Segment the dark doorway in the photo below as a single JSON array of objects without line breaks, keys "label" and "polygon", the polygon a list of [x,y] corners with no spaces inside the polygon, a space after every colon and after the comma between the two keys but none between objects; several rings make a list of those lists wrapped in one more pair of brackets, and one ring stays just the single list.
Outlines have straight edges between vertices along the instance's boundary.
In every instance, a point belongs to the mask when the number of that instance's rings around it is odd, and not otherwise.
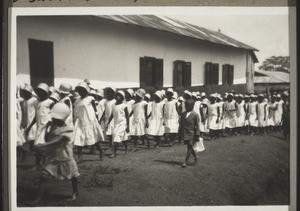
[{"label": "dark doorway", "polygon": [[47,41],[36,40],[32,39],[28,39],[29,49],[30,74],[31,86],[35,87],[40,83],[45,83],[49,85],[50,86],[54,85],[54,71],[53,50],[53,42]]}]

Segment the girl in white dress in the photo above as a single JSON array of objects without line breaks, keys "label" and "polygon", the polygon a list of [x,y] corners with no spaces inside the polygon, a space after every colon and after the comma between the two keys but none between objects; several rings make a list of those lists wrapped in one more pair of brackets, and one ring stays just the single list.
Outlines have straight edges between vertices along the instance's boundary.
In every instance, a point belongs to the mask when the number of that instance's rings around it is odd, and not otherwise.
[{"label": "girl in white dress", "polygon": [[210,139],[216,139],[218,135],[217,132],[219,128],[220,111],[218,103],[216,103],[216,97],[213,93],[211,96],[210,94],[210,99],[209,114],[208,118],[209,132]]},{"label": "girl in white dress", "polygon": [[94,98],[88,95],[89,91],[88,85],[84,82],[80,82],[78,86],[75,89],[81,97],[75,101],[74,113],[75,118],[74,137],[74,145],[77,146],[78,154],[78,163],[82,163],[82,150],[83,146],[91,146],[95,144],[100,152],[100,160],[104,159],[103,158],[103,152],[100,145],[100,141],[104,141],[104,138],[101,126],[98,122],[96,115],[96,106],[94,100]]},{"label": "girl in white dress", "polygon": [[281,97],[281,94],[277,94],[276,100],[278,103],[278,107],[275,114],[275,124],[277,132],[280,132],[281,130],[282,121],[283,107],[284,102]]},{"label": "girl in white dress", "polygon": [[72,89],[72,87],[71,85],[66,83],[62,83],[59,88],[60,96],[61,99],[60,100],[61,103],[65,103],[69,108],[70,109],[70,113],[68,117],[66,118],[65,122],[69,127],[74,128],[73,121],[73,108],[71,100],[69,96]]},{"label": "girl in white dress", "polygon": [[266,113],[265,128],[265,133],[269,133],[269,131],[270,133],[268,124],[269,118],[270,104],[268,99],[266,96],[263,101],[266,105]]},{"label": "girl in white dress", "polygon": [[250,97],[249,112],[249,123],[251,136],[252,136],[257,133],[258,122],[257,105],[256,95],[252,94]]},{"label": "girl in white dress", "polygon": [[[112,113],[112,108],[116,101],[114,98],[115,92],[114,88],[108,87],[106,88],[105,89],[105,98],[106,96],[105,109],[103,118],[101,121],[105,120],[104,121],[104,125],[107,125],[109,119]],[[108,137],[109,141],[109,150],[111,149],[112,145],[112,133],[114,124],[113,120],[112,120],[106,129],[106,136]]]},{"label": "girl in white dress", "polygon": [[244,98],[243,95],[240,94],[237,99],[237,110],[236,115],[237,113],[236,126],[238,135],[240,135],[244,132],[243,131],[245,124],[245,118],[246,114],[245,109],[245,102],[243,98]]},{"label": "girl in white dress", "polygon": [[276,120],[276,112],[278,108],[278,102],[276,100],[276,95],[272,95],[270,104],[269,109],[269,114],[268,118],[267,125],[269,128],[269,132],[274,131],[275,124]]},{"label": "girl in white dress", "polygon": [[143,137],[145,134],[145,126],[149,123],[145,122],[148,121],[147,116],[146,106],[147,104],[143,99],[146,92],[144,89],[141,88],[136,91],[135,100],[135,102],[133,106],[132,112],[131,112],[130,116],[133,116],[132,127],[130,128],[131,132],[131,136],[134,142],[134,147],[133,151],[137,151],[137,145],[138,139],[139,137]]},{"label": "girl in white dress", "polygon": [[[151,97],[149,93],[146,93],[144,97],[144,101],[148,104],[146,104],[147,116],[148,124],[149,124],[149,119],[151,115],[152,107]],[[148,144],[147,147],[150,148],[150,141],[148,136],[149,134],[149,125],[146,125],[145,126],[145,135],[144,137]],[[145,144],[144,142],[143,144]]]},{"label": "girl in white dress", "polygon": [[[202,116],[203,116],[201,106],[202,106],[201,104],[201,100],[200,102],[201,98],[199,97],[198,97],[196,92],[195,92],[193,93],[192,94],[192,101],[193,99],[195,103],[194,104],[193,111],[195,111],[199,116],[199,124],[198,122],[199,126],[198,124],[199,129],[201,128],[201,124]],[[202,135],[202,134],[199,130],[200,134],[201,137]]]},{"label": "girl in white dress", "polygon": [[[35,117],[32,122],[28,127],[26,130],[26,134],[30,134],[29,133],[33,125],[36,124],[36,132],[35,136],[34,145],[43,144],[45,143],[45,136],[47,124],[51,121],[51,107],[52,107],[54,103],[53,101],[49,99],[49,89],[48,85],[44,83],[40,83],[35,91],[39,99],[40,100],[36,101],[35,108],[36,114],[35,112]],[[40,162],[41,162],[42,158],[44,163],[45,160],[43,154],[39,152],[36,152],[36,167],[38,170],[41,166]]]},{"label": "girl in white dress", "polygon": [[227,97],[227,104],[225,108],[226,115],[227,119],[226,123],[228,123],[225,126],[227,130],[227,134],[233,135],[236,131],[235,132],[236,124],[236,116],[237,106],[236,102],[233,98],[233,93],[229,93]]},{"label": "girl in white dress", "polygon": [[[30,85],[25,85],[25,87],[20,90],[20,94],[23,99],[23,100],[21,103],[21,107],[23,112],[22,115],[22,126],[21,126],[25,132],[33,121],[34,120],[36,111],[35,110],[35,106],[38,100],[37,99],[37,98],[32,95],[33,89]],[[36,124],[34,124],[28,134],[26,135],[25,136],[26,141],[28,142],[30,147],[30,151],[34,150],[33,149],[34,140],[36,135]]]},{"label": "girl in white dress", "polygon": [[116,157],[119,144],[119,143],[123,143],[123,144],[125,148],[125,153],[127,153],[128,149],[127,144],[128,136],[129,130],[130,132],[129,123],[129,115],[128,111],[127,106],[124,102],[125,97],[125,93],[123,91],[119,90],[116,94],[115,98],[117,102],[113,105],[111,117],[109,118],[108,125],[109,125],[111,120],[114,119],[113,139],[114,145],[114,151],[112,155],[108,158],[112,158]]},{"label": "girl in white dress", "polygon": [[223,102],[222,98],[220,94],[218,94],[216,100],[217,103],[219,107],[220,115],[218,126],[218,136],[219,136],[223,137],[224,135],[224,128],[225,130],[224,121],[224,100]]},{"label": "girl in white dress", "polygon": [[20,86],[17,86],[17,96],[16,94],[17,100],[16,98],[17,104],[16,114],[17,126],[17,149],[20,153],[22,157],[22,160],[25,160],[26,152],[26,151],[23,146],[26,143],[22,127],[21,128],[22,120],[22,116],[23,118],[21,104],[23,100],[20,96]]},{"label": "girl in white dress", "polygon": [[200,115],[202,112],[201,118],[200,129],[199,127],[201,135],[201,136],[205,136],[203,135],[209,133],[208,119],[209,111],[208,109],[209,105],[209,100],[206,98],[205,98],[201,101],[200,112],[201,112]]},{"label": "girl in white dress", "polygon": [[179,111],[177,103],[175,99],[173,99],[173,96],[174,92],[172,88],[169,88],[166,93],[167,97],[167,100],[164,105],[164,112],[163,116],[165,128],[165,132],[169,139],[169,146],[171,146],[174,144],[176,135],[178,134],[179,124]]},{"label": "girl in white dress", "polygon": [[162,100],[162,95],[160,91],[156,91],[153,96],[154,100],[151,104],[151,111],[149,121],[148,134],[154,137],[156,143],[154,147],[160,147],[160,142],[161,138],[164,134],[165,128],[163,124],[164,120],[163,116],[164,110],[163,112],[164,106],[164,104]]},{"label": "girl in white dress", "polygon": [[[125,99],[124,103],[128,106],[127,107],[129,114],[131,113],[133,106],[133,105],[135,102],[134,98],[133,100],[134,91],[131,89],[127,89],[125,92]],[[131,115],[129,122],[130,120],[130,129],[132,126],[132,122],[133,118]],[[129,135],[131,135],[131,132],[129,132]]]},{"label": "girl in white dress", "polygon": [[249,103],[250,105],[249,98],[250,97],[247,93],[244,98],[244,102],[245,118],[245,123],[244,130],[244,134],[249,134]]},{"label": "girl in white dress", "polygon": [[257,122],[258,128],[258,133],[262,135],[263,134],[264,134],[265,125],[266,121],[266,107],[267,105],[264,101],[263,103],[264,96],[263,94],[259,94],[258,97],[257,111],[257,115],[258,123]]}]

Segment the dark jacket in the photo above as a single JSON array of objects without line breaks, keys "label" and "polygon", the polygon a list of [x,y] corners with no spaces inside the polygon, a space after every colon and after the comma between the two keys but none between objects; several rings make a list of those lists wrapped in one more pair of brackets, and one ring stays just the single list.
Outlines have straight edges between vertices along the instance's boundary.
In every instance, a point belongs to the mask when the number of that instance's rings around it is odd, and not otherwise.
[{"label": "dark jacket", "polygon": [[198,114],[193,111],[191,111],[190,115],[186,119],[187,112],[184,112],[181,116],[179,131],[179,136],[180,140],[188,141],[193,140],[200,135],[199,122],[200,119]]}]

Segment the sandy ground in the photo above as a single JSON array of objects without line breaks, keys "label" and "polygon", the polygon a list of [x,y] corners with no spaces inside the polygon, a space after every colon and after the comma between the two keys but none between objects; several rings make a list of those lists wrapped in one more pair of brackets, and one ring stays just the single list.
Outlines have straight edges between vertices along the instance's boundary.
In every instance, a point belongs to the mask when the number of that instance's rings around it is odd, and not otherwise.
[{"label": "sandy ground", "polygon": [[[281,133],[259,136],[238,136],[222,138],[211,141],[204,141],[206,150],[198,154],[200,160],[196,166],[190,165],[186,168],[180,168],[186,153],[186,145],[176,145],[172,147],[161,147],[157,149],[148,149],[144,146],[140,146],[140,150],[123,155],[122,148],[117,157],[113,159],[106,158],[102,161],[98,161],[98,155],[88,155],[88,148],[84,152],[84,163],[78,165],[81,176],[79,180],[79,198],[73,202],[66,201],[72,190],[70,181],[59,181],[51,178],[47,185],[47,192],[38,206],[180,206],[203,205],[289,205],[289,141],[283,139]],[[34,162],[34,154],[29,154],[25,161],[18,161],[17,172],[17,206],[26,206],[25,201],[34,197],[37,189],[38,173],[30,170]]]}]

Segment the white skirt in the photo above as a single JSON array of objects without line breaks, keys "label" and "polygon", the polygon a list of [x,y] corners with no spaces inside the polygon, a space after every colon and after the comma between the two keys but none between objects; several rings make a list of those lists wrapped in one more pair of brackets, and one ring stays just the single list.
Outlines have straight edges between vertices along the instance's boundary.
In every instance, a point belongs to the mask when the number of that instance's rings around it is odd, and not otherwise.
[{"label": "white skirt", "polygon": [[36,132],[36,136],[34,141],[34,145],[43,144],[47,143],[45,141],[45,137],[46,129],[45,127],[41,127],[39,128],[38,128]]},{"label": "white skirt", "polygon": [[96,118],[95,119],[95,120],[91,122],[87,125],[82,125],[82,123],[77,119],[75,123],[74,136],[74,145],[77,146],[81,146],[92,145],[99,141],[103,141],[105,140],[103,134],[102,129],[98,122]]},{"label": "white skirt", "polygon": [[23,130],[21,130],[18,126],[17,128],[17,146],[21,146],[27,141],[25,139]]},{"label": "white skirt", "polygon": [[266,119],[265,121],[263,117],[259,117],[257,121],[258,128],[259,127],[265,127]]},{"label": "white skirt", "polygon": [[31,128],[28,134],[25,138],[27,139],[25,140],[29,140],[32,141],[30,140],[35,140],[36,136],[37,128],[36,122]]},{"label": "white skirt", "polygon": [[140,119],[134,122],[133,120],[132,125],[132,127],[130,129],[131,133],[130,131],[130,135],[135,136],[141,136],[145,135],[145,121],[144,119]]},{"label": "white skirt", "polygon": [[257,127],[258,126],[258,122],[256,118],[257,118],[256,115],[250,115],[249,118],[249,125],[255,127]]},{"label": "white skirt", "polygon": [[166,119],[165,122],[165,133],[178,133],[179,126],[179,122],[178,118],[173,118],[175,119]]},{"label": "white skirt", "polygon": [[237,115],[236,122],[236,127],[241,127],[245,126],[245,115],[239,115],[238,117]]},{"label": "white skirt", "polygon": [[150,117],[149,122],[149,126],[146,130],[146,133],[153,136],[162,136],[164,134],[165,130],[165,128],[163,124],[163,119],[155,118],[151,119]]},{"label": "white skirt", "polygon": [[208,119],[209,125],[209,129],[214,130],[218,130],[219,128],[218,122],[217,124],[216,122],[218,118],[218,116],[213,115],[215,116],[210,116]]},{"label": "white skirt", "polygon": [[120,143],[120,142],[128,140],[128,135],[126,131],[126,124],[123,124],[119,125],[115,125],[113,129],[113,142]]},{"label": "white skirt", "polygon": [[266,125],[269,126],[275,126],[275,118],[274,117],[271,117],[267,118],[267,120]]}]

